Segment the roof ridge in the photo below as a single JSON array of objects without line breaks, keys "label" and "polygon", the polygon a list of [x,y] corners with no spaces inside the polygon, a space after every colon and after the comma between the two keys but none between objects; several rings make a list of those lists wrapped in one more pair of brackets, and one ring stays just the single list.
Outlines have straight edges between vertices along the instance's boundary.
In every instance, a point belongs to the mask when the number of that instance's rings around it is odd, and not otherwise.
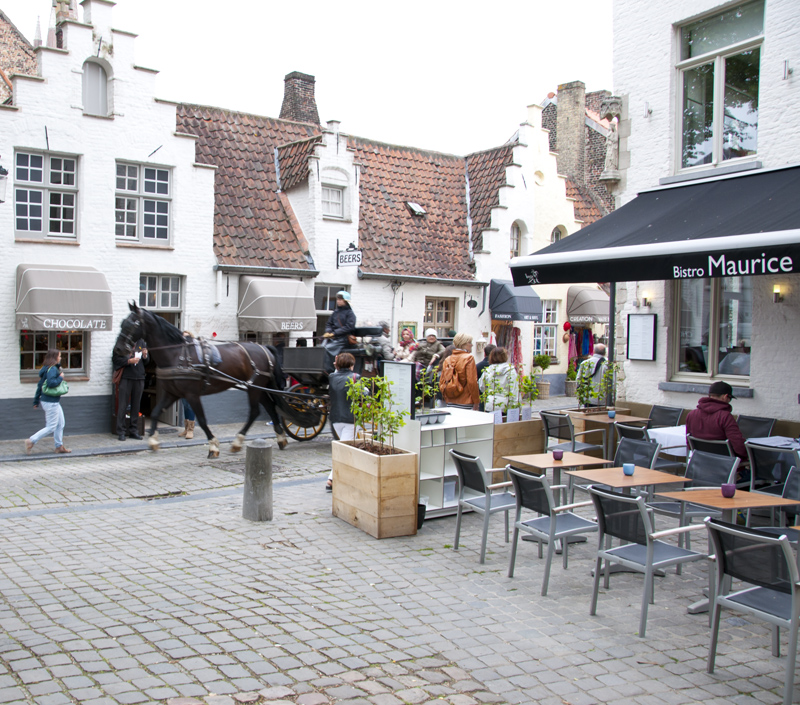
[{"label": "roof ridge", "polygon": [[11,27],[15,31],[28,47],[33,51],[35,48],[33,45],[17,27],[7,14],[7,13],[0,9],[0,14]]},{"label": "roof ridge", "polygon": [[322,129],[321,125],[314,123],[289,120],[262,115],[256,113],[231,109],[191,102],[182,101],[178,103],[179,107],[183,106],[191,108],[205,109],[210,110],[217,111],[224,114],[239,115],[295,125],[299,125],[310,126],[318,129],[321,134]]},{"label": "roof ridge", "polygon": [[510,141],[505,143],[504,144],[470,153],[466,155],[467,158],[480,155],[485,154],[505,148],[512,148],[519,145],[519,141],[517,137],[517,140],[513,142]]},{"label": "roof ridge", "polygon": [[438,155],[451,158],[463,160],[467,157],[460,155],[444,152],[406,145],[395,144],[370,138],[366,138],[348,134],[348,138],[355,141],[363,143],[368,143],[398,149],[408,150],[413,152]]}]

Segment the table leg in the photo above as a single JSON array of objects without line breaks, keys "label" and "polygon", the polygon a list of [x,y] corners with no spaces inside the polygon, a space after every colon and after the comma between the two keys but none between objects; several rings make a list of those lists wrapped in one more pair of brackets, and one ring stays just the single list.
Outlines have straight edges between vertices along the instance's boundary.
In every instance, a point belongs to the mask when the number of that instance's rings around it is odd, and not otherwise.
[{"label": "table leg", "polygon": [[[686,611],[690,614],[699,614],[709,612],[709,601],[708,594],[710,594],[710,585],[712,580],[713,580],[711,572],[709,572],[709,587],[703,590],[705,597],[689,605]],[[730,523],[734,523],[735,514],[735,510],[723,510],[721,517],[723,521]]]}]

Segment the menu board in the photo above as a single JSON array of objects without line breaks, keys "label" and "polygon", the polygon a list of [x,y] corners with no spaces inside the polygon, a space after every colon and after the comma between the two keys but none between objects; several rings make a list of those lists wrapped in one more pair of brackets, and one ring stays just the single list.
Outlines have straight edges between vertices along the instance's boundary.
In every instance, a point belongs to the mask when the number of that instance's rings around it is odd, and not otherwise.
[{"label": "menu board", "polygon": [[657,314],[629,314],[627,330],[627,360],[641,360],[654,361],[656,357],[656,328]]},{"label": "menu board", "polygon": [[407,411],[411,419],[415,419],[415,373],[416,365],[413,363],[393,361],[383,361],[383,375],[387,381],[392,382],[392,411]]}]

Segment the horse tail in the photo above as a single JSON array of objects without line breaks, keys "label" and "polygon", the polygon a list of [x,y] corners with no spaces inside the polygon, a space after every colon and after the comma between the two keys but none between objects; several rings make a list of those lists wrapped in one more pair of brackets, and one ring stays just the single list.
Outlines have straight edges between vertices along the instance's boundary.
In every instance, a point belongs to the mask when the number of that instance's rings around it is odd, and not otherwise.
[{"label": "horse tail", "polygon": [[286,389],[287,378],[282,369],[280,361],[281,357],[279,352],[275,346],[271,345],[264,346],[269,350],[273,358],[273,374],[276,387],[280,390]]}]

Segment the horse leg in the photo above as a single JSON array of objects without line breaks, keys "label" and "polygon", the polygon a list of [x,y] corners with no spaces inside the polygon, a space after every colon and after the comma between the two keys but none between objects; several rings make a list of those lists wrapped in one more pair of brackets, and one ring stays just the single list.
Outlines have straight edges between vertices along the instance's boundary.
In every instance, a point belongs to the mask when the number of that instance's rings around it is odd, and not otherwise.
[{"label": "horse leg", "polygon": [[273,422],[273,428],[275,432],[279,449],[283,450],[287,447],[288,441],[281,423],[281,418],[272,399],[267,392],[262,392],[260,399],[261,403],[264,407]]},{"label": "horse leg", "polygon": [[151,412],[151,424],[148,433],[148,445],[151,450],[156,451],[160,449],[160,443],[157,430],[158,422],[158,418],[165,407],[177,400],[177,397],[166,391],[163,386],[159,385],[157,389],[157,399],[155,408]]},{"label": "horse leg", "polygon": [[187,399],[192,407],[196,415],[196,421],[206,434],[208,441],[209,449],[207,458],[215,458],[219,457],[219,441],[212,433],[207,423],[202,402],[198,397],[194,399]]},{"label": "horse leg", "polygon": [[250,404],[250,409],[247,421],[237,435],[231,446],[231,452],[240,452],[245,441],[247,432],[257,418],[260,412],[259,403],[260,390],[254,390],[250,389],[248,393],[248,397]]}]

